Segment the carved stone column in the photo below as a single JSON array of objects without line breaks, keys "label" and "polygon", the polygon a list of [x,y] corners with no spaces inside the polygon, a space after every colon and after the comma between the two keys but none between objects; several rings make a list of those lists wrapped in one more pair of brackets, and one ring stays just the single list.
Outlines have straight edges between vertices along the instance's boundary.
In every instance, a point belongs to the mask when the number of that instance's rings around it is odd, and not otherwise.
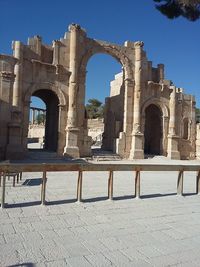
[{"label": "carved stone column", "polygon": [[35,124],[36,120],[35,111],[35,109],[32,109],[32,119],[33,123],[31,124]]},{"label": "carved stone column", "polygon": [[60,50],[60,46],[61,44],[59,40],[54,40],[53,43],[53,49],[54,47],[53,56],[53,65],[59,65]]},{"label": "carved stone column", "polygon": [[[66,125],[65,122],[66,106],[66,105],[59,104],[59,113],[58,130],[58,144],[57,153],[60,155],[64,154],[63,153],[63,147],[65,147],[65,143],[66,139],[65,132]],[[45,110],[44,112],[44,117],[45,115]]]},{"label": "carved stone column", "polygon": [[175,121],[177,120],[175,119],[176,113],[176,88],[175,86],[171,86],[172,92],[171,92],[169,105],[170,111],[169,125],[168,140],[168,149],[167,153],[169,158],[174,159],[180,159],[180,153],[178,150],[179,137],[176,134]]},{"label": "carved stone column", "polygon": [[167,152],[168,136],[168,132],[169,118],[168,116],[164,116],[163,119],[163,155],[166,156],[167,156]]},{"label": "carved stone column", "polygon": [[13,72],[9,71],[0,71],[0,160],[5,159],[6,155],[6,149],[8,141],[8,123],[10,122],[11,118],[12,92],[14,79],[14,75]]},{"label": "carved stone column", "polygon": [[19,159],[24,157],[25,149],[24,151],[23,142],[23,129],[22,131],[23,123],[23,117],[22,110],[23,112],[22,103],[22,91],[23,61],[23,45],[20,41],[16,41],[14,42],[13,43],[13,48],[14,52],[13,53],[14,57],[18,59],[17,63],[14,68],[15,79],[13,87],[13,94],[12,105],[13,105],[11,113],[11,121],[8,126],[9,130],[8,139],[8,143],[6,153],[6,157],[9,159]]},{"label": "carved stone column", "polygon": [[22,83],[22,71],[23,55],[22,51],[23,45],[20,41],[16,41],[13,43],[13,47],[14,53],[13,52],[14,57],[18,59],[18,61],[14,68],[15,80],[13,87],[13,106],[17,108],[18,111],[21,110],[21,101]]},{"label": "carved stone column", "polygon": [[69,80],[69,101],[68,114],[66,132],[66,145],[64,149],[64,155],[74,157],[76,158],[80,156],[78,145],[78,140],[79,130],[77,126],[77,100],[78,78],[78,55],[79,31],[81,30],[80,26],[76,24],[73,24],[69,26],[70,38],[70,44],[69,69],[71,73]]},{"label": "carved stone column", "polygon": [[141,133],[141,112],[140,108],[141,104],[140,105],[141,99],[141,93],[144,88],[144,84],[142,72],[142,61],[143,47],[144,43],[139,41],[140,42],[135,42],[135,77],[134,98],[133,119],[132,141],[132,142],[130,154],[130,159],[136,158],[139,159],[144,158],[143,141],[143,133]]},{"label": "carved stone column", "polygon": [[158,69],[158,76],[159,82],[163,82],[164,78],[164,64],[159,64],[157,65]]}]

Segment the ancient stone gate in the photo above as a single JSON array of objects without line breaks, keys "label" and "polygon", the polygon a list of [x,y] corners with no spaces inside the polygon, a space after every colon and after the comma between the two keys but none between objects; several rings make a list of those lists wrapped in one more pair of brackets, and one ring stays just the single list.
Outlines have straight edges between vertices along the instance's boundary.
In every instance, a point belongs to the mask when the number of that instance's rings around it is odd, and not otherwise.
[{"label": "ancient stone gate", "polygon": [[[106,100],[105,123],[105,130],[103,140],[103,148],[116,152],[124,158],[143,158],[145,153],[166,155],[172,158],[195,158],[195,101],[193,96],[184,95],[183,90],[174,86],[172,82],[164,79],[164,65],[159,64],[156,68],[152,67],[152,62],[147,59],[143,46],[143,42],[126,42],[121,46],[89,38],[84,30],[79,25],[73,24],[69,26],[69,31],[59,40],[55,40],[51,46],[42,43],[41,37],[37,36],[28,39],[28,44],[26,45],[19,41],[13,42],[13,56],[0,55],[0,125],[0,158],[22,158],[26,155],[30,104],[31,96],[39,96],[45,103],[47,108],[46,115],[45,148],[70,157],[82,157],[91,155],[91,139],[88,135],[87,122],[87,115],[85,111],[85,86],[87,62],[92,56],[98,53],[109,54],[122,64],[122,73],[116,76],[116,80],[121,79],[121,84],[113,82],[110,96]],[[157,125],[156,136],[152,132],[154,128],[151,124]],[[152,148],[151,138],[160,138],[152,144],[156,149]],[[187,120],[187,126],[182,125],[183,120]],[[152,123],[147,124],[146,118]],[[187,137],[184,132],[187,127]]]}]

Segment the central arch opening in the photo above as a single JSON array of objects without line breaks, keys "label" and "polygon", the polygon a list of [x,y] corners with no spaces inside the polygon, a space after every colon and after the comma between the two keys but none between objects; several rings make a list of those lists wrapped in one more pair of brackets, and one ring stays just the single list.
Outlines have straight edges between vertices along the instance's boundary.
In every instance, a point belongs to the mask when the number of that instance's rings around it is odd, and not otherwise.
[{"label": "central arch opening", "polygon": [[[36,135],[40,135],[42,134],[44,136],[37,136],[38,140],[40,140],[40,144],[37,148],[38,148],[42,150],[53,151],[57,152],[58,142],[58,131],[59,109],[59,101],[57,96],[53,91],[44,89],[41,89],[36,91],[32,94],[30,112],[29,117],[34,119],[31,119],[31,124],[34,124],[34,129],[36,133]],[[33,116],[33,111],[37,112],[37,116]],[[43,131],[39,130],[43,125]],[[44,105],[41,104],[43,103]]]},{"label": "central arch opening", "polygon": [[146,108],[145,113],[145,126],[144,137],[145,141],[144,146],[144,153],[150,155],[161,155],[162,149],[162,113],[160,109],[160,108],[153,104],[151,104]]},{"label": "central arch opening", "polygon": [[[119,136],[119,132],[122,131],[123,125],[124,96],[123,87],[124,83],[122,67],[121,63],[114,57],[112,55],[100,53],[92,56],[89,60],[87,64],[86,89],[85,96],[85,101],[86,113],[88,124],[88,135],[92,137],[92,148],[93,154],[100,153],[104,151],[108,151],[115,152],[115,148],[116,140]],[[92,103],[93,107],[90,104]],[[100,103],[96,102],[99,101]]]}]

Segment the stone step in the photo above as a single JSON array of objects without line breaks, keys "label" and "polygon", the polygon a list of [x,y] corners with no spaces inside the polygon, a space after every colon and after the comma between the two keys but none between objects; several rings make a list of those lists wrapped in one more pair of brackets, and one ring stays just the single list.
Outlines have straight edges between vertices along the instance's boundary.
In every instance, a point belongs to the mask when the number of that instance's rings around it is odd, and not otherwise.
[{"label": "stone step", "polygon": [[28,153],[28,158],[31,159],[39,160],[44,159],[58,159],[56,160],[61,159],[65,158],[64,157],[59,155],[55,152],[48,152],[44,151],[43,153],[43,151],[39,152],[40,151],[32,152],[32,151]]},{"label": "stone step", "polygon": [[117,154],[110,151],[104,151],[100,149],[94,149],[93,151],[92,160],[99,161],[118,161],[123,159]]},{"label": "stone step", "polygon": [[92,160],[99,161],[117,161],[122,160],[120,156],[92,156]]}]

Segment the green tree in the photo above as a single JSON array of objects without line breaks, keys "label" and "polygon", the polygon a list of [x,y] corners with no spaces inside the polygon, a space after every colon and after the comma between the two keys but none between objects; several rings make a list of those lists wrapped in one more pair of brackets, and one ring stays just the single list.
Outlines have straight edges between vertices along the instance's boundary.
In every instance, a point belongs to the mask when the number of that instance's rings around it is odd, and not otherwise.
[{"label": "green tree", "polygon": [[173,19],[181,16],[191,21],[194,21],[200,18],[200,0],[154,0],[154,2],[157,2],[156,7],[162,14],[166,16],[170,19]]},{"label": "green tree", "polygon": [[195,109],[196,113],[196,123],[200,123],[200,109],[198,108]]},{"label": "green tree", "polygon": [[36,118],[36,123],[39,124],[44,124],[46,119],[46,118],[45,114],[41,113],[42,114],[38,114]]},{"label": "green tree", "polygon": [[90,99],[89,98],[88,103],[86,106],[87,116],[89,119],[102,118],[103,118],[104,109],[104,105],[99,100],[95,99]]}]

